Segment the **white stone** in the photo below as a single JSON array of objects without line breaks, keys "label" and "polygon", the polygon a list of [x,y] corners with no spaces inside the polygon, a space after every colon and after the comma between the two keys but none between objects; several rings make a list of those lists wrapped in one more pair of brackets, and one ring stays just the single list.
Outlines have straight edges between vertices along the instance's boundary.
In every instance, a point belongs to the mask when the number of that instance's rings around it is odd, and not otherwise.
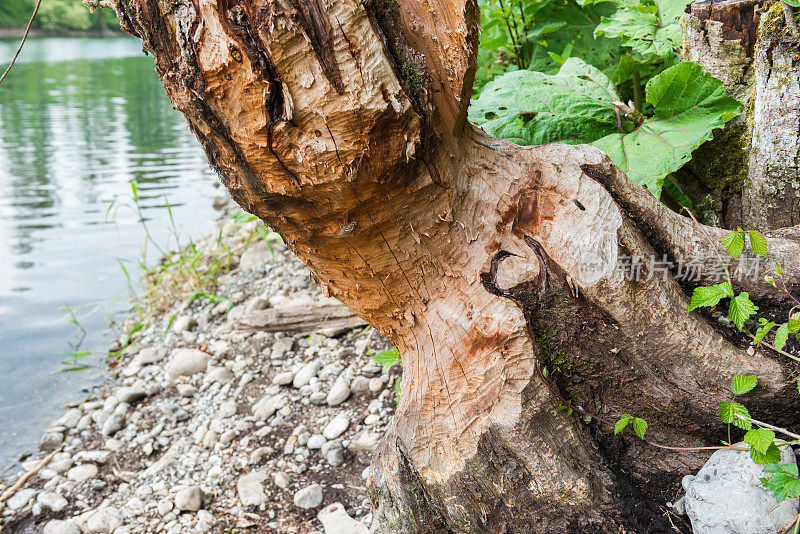
[{"label": "white stone", "polygon": [[190,349],[183,348],[174,350],[166,369],[167,376],[172,379],[178,378],[180,376],[189,376],[206,370],[209,359],[208,355],[196,349]]},{"label": "white stone", "polygon": [[291,384],[294,378],[295,374],[291,371],[287,371],[278,374],[273,378],[272,383],[278,385],[286,385]]},{"label": "white stone", "polygon": [[274,474],[274,482],[276,486],[282,489],[286,489],[290,484],[290,480],[287,474],[281,471]]},{"label": "white stone", "polygon": [[184,315],[175,319],[172,324],[171,329],[174,332],[179,334],[185,331],[189,331],[197,326],[197,321],[193,316]]},{"label": "white stone", "polygon": [[315,508],[321,505],[323,497],[322,487],[318,484],[313,484],[301,489],[295,493],[293,500],[294,504],[300,508],[307,509]]},{"label": "white stone", "polygon": [[295,388],[300,388],[308,384],[313,377],[315,377],[322,365],[321,360],[314,360],[305,364],[295,375],[292,383]]},{"label": "white stone", "polygon": [[106,436],[111,436],[113,435],[124,427],[126,422],[126,418],[123,414],[115,413],[108,418],[104,423],[102,427],[102,434]]},{"label": "white stone", "polygon": [[321,449],[324,444],[325,444],[327,440],[324,436],[320,434],[315,435],[311,436],[306,444],[307,448],[312,450]]},{"label": "white stone", "polygon": [[42,491],[37,497],[37,502],[42,506],[48,508],[54,512],[58,512],[64,509],[68,505],[68,501],[62,496],[54,492],[48,491]]},{"label": "white stone", "polygon": [[260,420],[265,420],[272,416],[283,405],[284,397],[280,395],[275,396],[265,396],[254,405],[253,404],[252,411],[253,415]]},{"label": "white stone", "polygon": [[143,387],[133,386],[128,387],[121,387],[113,394],[122,402],[129,403],[133,403],[147,396],[147,392]]},{"label": "white stone", "polygon": [[195,395],[198,391],[196,387],[190,384],[182,383],[176,384],[176,389],[181,397],[191,397]]},{"label": "white stone", "polygon": [[106,463],[110,455],[110,451],[102,450],[84,450],[82,451],[78,451],[72,458],[73,461],[78,462],[86,461],[101,464]]},{"label": "white stone", "polygon": [[78,465],[70,469],[67,473],[67,478],[78,483],[88,480],[94,477],[98,474],[98,469],[96,465],[89,463]]},{"label": "white stone", "polygon": [[[795,518],[798,510],[798,498],[788,498],[778,504],[770,491],[761,484],[760,478],[765,476],[762,465],[755,464],[751,459],[748,451],[726,449],[715,452],[695,476],[687,475],[682,482],[686,492],[685,507],[695,534],[773,534],[779,532]],[[781,463],[797,462],[790,446],[781,447]],[[735,446],[748,448],[743,441]]]},{"label": "white stone", "polygon": [[380,440],[381,435],[375,432],[363,431],[352,439],[348,448],[350,450],[356,452],[372,452],[377,446]]},{"label": "white stone", "polygon": [[373,393],[376,393],[383,389],[384,385],[383,381],[379,378],[376,377],[369,380],[368,386],[370,391]]},{"label": "white stone", "polygon": [[37,490],[30,488],[22,488],[6,501],[6,506],[12,510],[17,510],[26,506],[32,498],[33,499],[37,494]]},{"label": "white stone", "polygon": [[330,421],[323,430],[323,435],[326,439],[331,440],[335,439],[342,435],[348,428],[350,422],[346,415],[340,414]]},{"label": "white stone", "polygon": [[43,534],[81,534],[80,529],[70,520],[50,520],[44,527]]},{"label": "white stone", "polygon": [[326,401],[329,406],[335,406],[340,404],[350,397],[351,392],[348,380],[343,376],[339,376],[335,381],[330,391],[327,396]]},{"label": "white stone", "polygon": [[267,478],[267,473],[260,471],[254,471],[239,478],[237,485],[237,491],[242,505],[247,506],[256,506],[267,502],[268,498],[264,490],[264,482]]},{"label": "white stone", "polygon": [[232,370],[227,367],[223,366],[214,368],[208,371],[206,378],[208,382],[212,383],[216,382],[224,384],[234,379],[234,375]]},{"label": "white stone", "polygon": [[317,517],[322,524],[325,530],[325,534],[369,534],[369,528],[365,525],[349,516],[341,502],[336,502],[324,508],[318,513]]},{"label": "white stone", "polygon": [[202,507],[202,500],[203,496],[200,488],[196,486],[191,486],[182,489],[177,492],[174,499],[175,506],[181,511],[189,511],[194,512],[198,510]]},{"label": "white stone", "polygon": [[122,525],[123,521],[119,511],[115,507],[108,506],[97,511],[89,517],[86,523],[88,532],[100,534],[109,534]]}]

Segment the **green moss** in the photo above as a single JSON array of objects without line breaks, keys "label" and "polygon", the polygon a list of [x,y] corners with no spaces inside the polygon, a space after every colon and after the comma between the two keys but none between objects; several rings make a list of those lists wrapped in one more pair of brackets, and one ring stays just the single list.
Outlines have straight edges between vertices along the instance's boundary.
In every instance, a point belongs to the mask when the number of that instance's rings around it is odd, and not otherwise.
[{"label": "green moss", "polygon": [[412,61],[408,60],[402,66],[401,71],[401,75],[406,84],[413,93],[415,93],[421,89],[423,82],[422,78],[417,71],[415,66]]}]

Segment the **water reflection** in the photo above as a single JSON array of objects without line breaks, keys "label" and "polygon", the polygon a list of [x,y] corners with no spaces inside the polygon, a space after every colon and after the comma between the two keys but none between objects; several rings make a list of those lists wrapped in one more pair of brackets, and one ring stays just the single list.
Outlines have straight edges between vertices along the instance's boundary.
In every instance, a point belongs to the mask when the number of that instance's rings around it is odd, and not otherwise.
[{"label": "water reflection", "polygon": [[[168,198],[179,226],[195,238],[210,230],[214,218],[210,206],[215,178],[182,117],[172,109],[154,73],[152,61],[141,54],[139,43],[132,39],[30,39],[11,74],[0,87],[0,464],[11,455],[33,446],[58,405],[79,398],[77,391],[102,374],[99,364],[92,373],[54,374],[75,328],[62,308],[66,303],[74,309],[87,333],[81,350],[103,351],[109,342],[105,336],[110,304],[124,289],[125,281],[115,258],[138,259],[144,236],[133,209],[125,209],[123,200],[131,197],[129,181],[138,181],[141,203],[154,236],[164,244],[170,239],[164,198]],[[17,42],[0,40],[0,62],[5,63],[12,54]]]}]

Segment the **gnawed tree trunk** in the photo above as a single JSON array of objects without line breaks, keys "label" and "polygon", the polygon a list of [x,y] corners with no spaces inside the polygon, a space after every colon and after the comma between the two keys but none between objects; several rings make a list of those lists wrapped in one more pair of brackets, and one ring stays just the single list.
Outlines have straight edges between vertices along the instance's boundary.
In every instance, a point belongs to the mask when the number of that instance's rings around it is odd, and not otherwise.
[{"label": "gnawed tree trunk", "polygon": [[[325,289],[390,338],[400,348],[404,371],[402,401],[372,463],[371,494],[376,509],[375,530],[388,532],[667,532],[682,521],[669,517],[663,503],[674,495],[680,475],[699,467],[705,456],[695,451],[666,451],[627,437],[614,438],[607,423],[624,413],[647,416],[652,441],[686,446],[714,443],[720,439],[717,406],[734,374],[759,374],[762,382],[749,404],[754,416],[786,424],[799,406],[787,406],[793,370],[761,349],[749,354],[743,339],[726,336],[717,322],[687,309],[687,294],[670,275],[630,279],[613,274],[620,257],[714,257],[722,232],[674,214],[617,170],[601,152],[587,146],[520,147],[491,138],[467,124],[466,113],[474,70],[479,18],[476,3],[464,0],[394,1],[320,0],[117,0],[114,5],[126,29],[144,41],[175,107],[183,112],[231,194],[239,203],[280,233]],[[794,289],[800,288],[800,246],[795,229],[770,236],[769,247]],[[750,279],[738,283],[766,308],[789,309],[785,300]],[[555,412],[567,401],[597,416],[588,421]],[[636,260],[633,267],[648,275],[648,263]]]},{"label": "gnawed tree trunk", "polygon": [[693,201],[702,220],[729,228],[740,226],[747,228],[774,229],[800,224],[800,61],[800,43],[786,24],[780,2],[760,0],[699,0],[692,3],[683,17],[684,39],[683,58],[700,63],[706,71],[723,81],[728,94],[746,104],[746,112],[733,120],[723,132],[716,133],[715,141],[700,147],[693,159],[677,176],[682,189]]}]

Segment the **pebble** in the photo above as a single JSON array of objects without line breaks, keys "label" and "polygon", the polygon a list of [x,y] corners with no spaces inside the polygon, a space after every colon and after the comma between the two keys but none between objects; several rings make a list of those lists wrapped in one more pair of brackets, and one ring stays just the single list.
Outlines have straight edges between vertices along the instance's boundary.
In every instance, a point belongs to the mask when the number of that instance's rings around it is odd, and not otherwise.
[{"label": "pebble", "polygon": [[196,387],[190,384],[182,383],[176,385],[176,389],[181,396],[186,398],[194,396],[198,391]]},{"label": "pebble", "polygon": [[276,486],[282,489],[286,489],[290,484],[290,480],[287,474],[281,471],[274,474],[274,482]]},{"label": "pebble", "polygon": [[240,477],[237,483],[237,490],[239,498],[242,504],[246,506],[254,505],[256,506],[267,502],[268,497],[264,491],[264,482],[267,478],[266,473],[259,471],[255,471]]},{"label": "pebble", "polygon": [[113,435],[124,427],[126,423],[125,415],[116,413],[110,417],[106,420],[102,427],[102,434],[105,436],[111,436]]},{"label": "pebble", "polygon": [[258,401],[252,408],[252,412],[255,417],[260,420],[265,420],[273,416],[277,410],[281,407],[284,399],[280,396],[267,396]]},{"label": "pebble", "polygon": [[147,392],[144,388],[135,386],[133,387],[124,387],[120,388],[116,391],[114,395],[122,402],[131,404],[140,400],[147,396]]},{"label": "pebble", "polygon": [[88,532],[100,534],[110,534],[123,524],[123,520],[118,509],[111,506],[100,509],[90,516],[86,523]]},{"label": "pebble", "polygon": [[173,353],[166,367],[166,373],[169,378],[174,379],[180,376],[190,376],[205,371],[208,365],[209,357],[207,354],[195,349],[187,349],[176,349]]},{"label": "pebble", "polygon": [[350,450],[356,452],[372,452],[377,446],[381,438],[381,435],[375,432],[365,431],[360,433],[352,439],[348,448]]},{"label": "pebble", "polygon": [[30,488],[24,488],[19,490],[5,502],[7,507],[12,510],[16,510],[22,508],[27,505],[29,501],[37,496],[37,490]]},{"label": "pebble", "polygon": [[343,376],[339,376],[335,381],[326,399],[327,404],[330,406],[335,406],[340,404],[349,398],[351,391],[348,380]]},{"label": "pebble", "polygon": [[321,505],[323,497],[323,492],[322,487],[318,484],[313,484],[301,489],[294,494],[293,501],[298,508],[308,509],[315,508]]},{"label": "pebble", "polygon": [[81,530],[70,520],[50,520],[44,527],[43,534],[81,534]]},{"label": "pebble", "polygon": [[369,534],[369,528],[362,523],[352,518],[346,511],[342,503],[336,502],[324,508],[318,513],[317,517],[322,524],[326,534]]},{"label": "pebble", "polygon": [[350,422],[347,416],[340,414],[330,421],[325,427],[323,431],[323,436],[329,440],[334,440],[343,434],[349,426]]},{"label": "pebble", "polygon": [[292,383],[295,375],[292,371],[282,372],[282,373],[278,374],[273,378],[272,383],[278,385],[287,385]]},{"label": "pebble", "polygon": [[323,445],[327,442],[326,437],[320,434],[315,434],[309,438],[306,444],[307,448],[312,450],[321,449]]},{"label": "pebble", "polygon": [[302,367],[294,376],[292,383],[295,388],[300,388],[303,386],[308,385],[312,378],[315,377],[322,365],[322,362],[318,360],[313,360]]},{"label": "pebble", "polygon": [[88,480],[96,476],[99,470],[96,465],[90,463],[86,463],[75,466],[67,471],[67,477],[68,479],[78,483]]},{"label": "pebble", "polygon": [[230,368],[226,367],[217,367],[208,371],[207,376],[207,380],[212,383],[216,382],[224,384],[234,379],[234,375]]},{"label": "pebble", "polygon": [[63,441],[64,437],[63,433],[59,432],[49,432],[44,434],[38,446],[39,450],[45,452],[51,452],[57,449]]},{"label": "pebble", "polygon": [[373,378],[369,380],[368,385],[369,389],[372,393],[376,393],[382,390],[384,386],[383,381],[379,378]]},{"label": "pebble", "polygon": [[54,512],[59,512],[68,506],[68,501],[62,496],[56,493],[48,491],[43,491],[37,497],[37,503],[44,507],[48,508]]},{"label": "pebble", "polygon": [[341,466],[344,462],[344,451],[342,443],[339,440],[327,442],[321,449],[322,454],[326,461],[333,467]]},{"label": "pebble", "polygon": [[181,489],[175,495],[174,503],[176,508],[181,511],[189,511],[194,512],[198,510],[202,507],[202,499],[203,497],[201,489],[197,486],[192,486]]}]

